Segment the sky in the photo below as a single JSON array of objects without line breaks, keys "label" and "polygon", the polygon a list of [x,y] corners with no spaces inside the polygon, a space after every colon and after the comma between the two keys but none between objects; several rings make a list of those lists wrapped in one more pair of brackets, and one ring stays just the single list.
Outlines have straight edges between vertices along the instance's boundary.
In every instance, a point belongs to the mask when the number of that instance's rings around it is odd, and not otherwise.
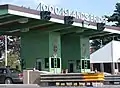
[{"label": "sky", "polygon": [[120,2],[120,0],[0,0],[0,4],[10,4],[17,5],[21,6],[28,7],[35,9],[36,9],[38,5],[41,1],[49,5],[58,6],[56,7],[64,8],[72,10],[78,10],[76,11],[83,12],[93,14],[97,16],[109,15],[112,14],[115,8],[115,4],[118,2]]}]

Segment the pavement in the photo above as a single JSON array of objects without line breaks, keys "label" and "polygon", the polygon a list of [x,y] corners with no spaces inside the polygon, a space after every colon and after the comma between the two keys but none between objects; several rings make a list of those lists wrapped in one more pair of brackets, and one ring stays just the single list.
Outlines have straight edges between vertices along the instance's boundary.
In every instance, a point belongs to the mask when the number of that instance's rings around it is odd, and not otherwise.
[{"label": "pavement", "polygon": [[0,88],[120,88],[120,85],[105,85],[97,87],[52,87],[54,86],[46,87],[41,87],[36,84],[0,84]]},{"label": "pavement", "polygon": [[40,87],[43,88],[120,88],[120,85],[105,85],[103,86],[99,87],[101,86],[97,87]]},{"label": "pavement", "polygon": [[36,84],[0,84],[0,88],[42,88],[40,87]]}]

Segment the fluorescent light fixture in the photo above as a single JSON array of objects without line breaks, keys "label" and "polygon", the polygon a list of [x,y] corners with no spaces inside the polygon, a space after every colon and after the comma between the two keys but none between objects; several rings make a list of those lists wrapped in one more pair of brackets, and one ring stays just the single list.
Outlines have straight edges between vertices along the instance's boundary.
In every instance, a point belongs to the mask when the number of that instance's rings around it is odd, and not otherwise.
[{"label": "fluorescent light fixture", "polygon": [[29,30],[29,28],[24,28],[19,31],[23,32],[28,32]]},{"label": "fluorescent light fixture", "polygon": [[22,24],[23,24],[28,22],[28,18],[22,18],[17,21]]}]

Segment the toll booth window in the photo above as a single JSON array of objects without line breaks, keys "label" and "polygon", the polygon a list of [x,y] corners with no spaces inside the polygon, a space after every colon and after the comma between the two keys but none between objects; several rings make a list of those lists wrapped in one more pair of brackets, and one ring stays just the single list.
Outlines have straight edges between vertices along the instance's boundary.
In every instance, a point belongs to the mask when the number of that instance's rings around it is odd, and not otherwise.
[{"label": "toll booth window", "polygon": [[[90,69],[90,60],[84,61],[86,60],[82,60],[82,69],[86,69],[87,68],[88,69]],[[85,68],[85,67],[86,67],[86,68]]]},{"label": "toll booth window", "polygon": [[90,69],[90,60],[88,60],[87,63],[87,69]]},{"label": "toll booth window", "polygon": [[49,68],[49,58],[45,58],[45,68]]},{"label": "toll booth window", "polygon": [[82,60],[82,69],[84,69],[84,64],[85,66],[84,61],[84,60]]},{"label": "toll booth window", "polygon": [[57,68],[60,68],[60,58],[57,58]]},{"label": "toll booth window", "polygon": [[51,58],[51,68],[54,68],[54,58]]}]

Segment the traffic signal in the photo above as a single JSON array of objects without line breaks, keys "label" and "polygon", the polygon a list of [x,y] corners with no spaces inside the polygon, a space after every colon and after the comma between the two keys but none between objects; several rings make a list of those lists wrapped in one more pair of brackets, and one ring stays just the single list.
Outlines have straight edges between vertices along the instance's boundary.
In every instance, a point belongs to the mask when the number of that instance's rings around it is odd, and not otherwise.
[{"label": "traffic signal", "polygon": [[40,14],[41,19],[44,20],[50,20],[51,18],[51,12],[47,11],[41,11]]},{"label": "traffic signal", "polygon": [[74,17],[70,16],[65,16],[64,19],[64,24],[71,25],[74,23]]},{"label": "traffic signal", "polygon": [[105,23],[97,23],[97,30],[102,31],[105,29]]},{"label": "traffic signal", "polygon": [[22,70],[25,69],[26,69],[26,63],[24,59],[21,59],[21,66]]}]

